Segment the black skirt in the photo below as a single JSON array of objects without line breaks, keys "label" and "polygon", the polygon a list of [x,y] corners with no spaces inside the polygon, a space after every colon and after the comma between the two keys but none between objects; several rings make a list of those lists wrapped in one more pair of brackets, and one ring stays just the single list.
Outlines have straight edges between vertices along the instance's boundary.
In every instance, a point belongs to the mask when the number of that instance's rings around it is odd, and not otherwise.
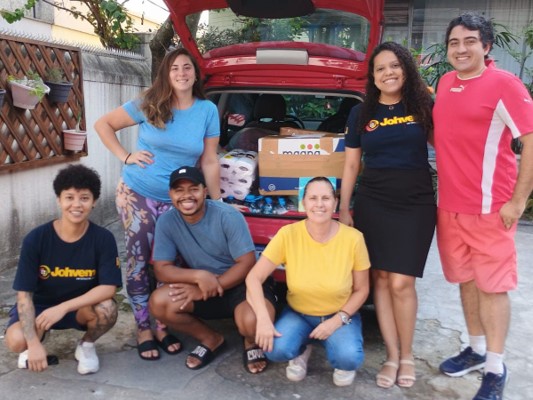
[{"label": "black skirt", "polygon": [[372,268],[422,278],[427,257],[434,233],[436,221],[436,206],[430,170],[365,169],[359,181],[354,201],[354,226],[363,233],[369,253]]}]

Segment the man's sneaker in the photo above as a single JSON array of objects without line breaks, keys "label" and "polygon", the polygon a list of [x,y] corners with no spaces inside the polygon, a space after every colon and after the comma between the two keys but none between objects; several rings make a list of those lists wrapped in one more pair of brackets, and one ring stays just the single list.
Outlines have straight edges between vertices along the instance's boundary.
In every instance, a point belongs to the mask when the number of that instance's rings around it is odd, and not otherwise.
[{"label": "man's sneaker", "polygon": [[77,370],[81,375],[98,372],[99,368],[99,360],[96,352],[94,343],[80,341],[77,346],[75,352],[75,357],[78,362],[78,366]]},{"label": "man's sneaker", "polygon": [[297,357],[289,361],[288,365],[286,368],[286,375],[289,380],[294,381],[299,381],[303,380],[306,376],[307,372],[307,365],[312,349],[312,347],[308,345],[303,353]]},{"label": "man's sneaker", "polygon": [[19,354],[18,361],[17,365],[19,369],[24,369],[28,368],[27,366],[28,354],[28,350],[25,350]]},{"label": "man's sneaker", "polygon": [[348,370],[334,369],[333,377],[333,381],[336,386],[348,386],[352,384],[356,375],[356,371],[354,370]]},{"label": "man's sneaker", "polygon": [[486,360],[486,356],[479,355],[473,351],[471,347],[467,347],[458,355],[448,359],[441,363],[439,368],[442,373],[452,377],[460,377],[472,371],[483,369]]},{"label": "man's sneaker", "polygon": [[506,366],[504,364],[504,370],[502,374],[487,373],[483,375],[481,387],[473,399],[474,400],[503,400],[503,393],[505,384],[508,377],[507,372]]}]

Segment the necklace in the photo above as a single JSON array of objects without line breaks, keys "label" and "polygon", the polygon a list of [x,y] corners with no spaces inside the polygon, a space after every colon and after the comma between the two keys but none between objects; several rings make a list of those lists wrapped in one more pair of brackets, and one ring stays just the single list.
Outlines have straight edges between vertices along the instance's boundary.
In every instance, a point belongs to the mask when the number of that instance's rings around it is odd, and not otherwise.
[{"label": "necklace", "polygon": [[389,110],[394,110],[395,106],[399,104],[401,101],[401,99],[398,100],[394,102],[384,102],[380,100],[379,101],[380,104],[387,106]]}]

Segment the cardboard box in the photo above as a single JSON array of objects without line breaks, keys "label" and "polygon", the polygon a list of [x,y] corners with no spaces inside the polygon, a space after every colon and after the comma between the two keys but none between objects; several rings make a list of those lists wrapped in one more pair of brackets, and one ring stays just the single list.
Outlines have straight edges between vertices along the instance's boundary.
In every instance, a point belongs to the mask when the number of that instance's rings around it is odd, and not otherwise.
[{"label": "cardboard box", "polygon": [[328,133],[329,132],[312,130],[299,129],[291,127],[281,127],[280,130],[280,135],[283,136],[289,136],[310,135],[317,135],[315,134],[327,135]]},{"label": "cardboard box", "polygon": [[318,133],[314,130],[312,135],[286,136],[279,135],[273,136],[267,136],[259,139],[259,193],[263,195],[298,195],[301,186],[300,178],[320,176],[337,178],[337,188],[340,187],[345,158],[344,147],[344,134]]}]

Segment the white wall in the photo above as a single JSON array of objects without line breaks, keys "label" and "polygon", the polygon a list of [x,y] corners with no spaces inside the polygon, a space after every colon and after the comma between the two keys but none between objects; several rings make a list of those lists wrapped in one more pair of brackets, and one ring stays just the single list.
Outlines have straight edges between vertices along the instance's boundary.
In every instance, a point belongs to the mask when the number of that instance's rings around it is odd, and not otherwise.
[{"label": "white wall", "polygon": [[[88,156],[81,159],[82,163],[98,171],[102,180],[102,192],[100,200],[92,215],[92,220],[105,226],[118,218],[114,203],[114,193],[121,171],[122,163],[105,148],[93,128],[94,122],[102,115],[136,96],[150,84],[150,62],[140,56],[132,55],[119,55],[103,52],[98,54],[86,53],[82,55],[84,80],[83,85],[85,99],[86,123],[88,134]],[[16,267],[22,239],[33,228],[58,216],[56,201],[52,186],[52,182],[58,170],[64,168],[67,164],[50,165],[23,171],[0,174],[0,205],[0,270]],[[133,149],[136,139],[136,129],[130,129],[120,132],[119,137],[127,149]]]}]

